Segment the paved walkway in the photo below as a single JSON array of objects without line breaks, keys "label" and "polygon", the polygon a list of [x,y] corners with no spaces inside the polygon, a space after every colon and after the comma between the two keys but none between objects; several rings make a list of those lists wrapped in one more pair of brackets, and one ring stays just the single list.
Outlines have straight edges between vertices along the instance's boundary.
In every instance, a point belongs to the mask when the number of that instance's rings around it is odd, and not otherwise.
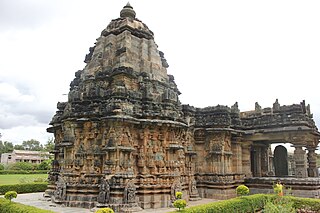
[{"label": "paved walkway", "polygon": [[[12,201],[32,206],[43,209],[50,210],[57,213],[89,213],[93,211],[88,209],[71,207],[66,207],[56,204],[53,203],[46,198],[43,197],[43,192],[38,193],[18,194],[17,198],[13,199]],[[149,209],[138,212],[140,213],[165,213],[176,210],[174,209],[176,208],[163,208],[159,209]],[[188,202],[188,207],[207,203],[216,201],[218,200],[210,199],[200,199],[202,200]]]},{"label": "paved walkway", "polygon": [[90,213],[89,209],[80,208],[66,207],[53,203],[46,198],[43,197],[43,192],[39,192],[39,193],[18,194],[17,198],[13,199],[12,201],[20,203],[27,205],[36,207],[41,209],[50,210],[57,213]]}]

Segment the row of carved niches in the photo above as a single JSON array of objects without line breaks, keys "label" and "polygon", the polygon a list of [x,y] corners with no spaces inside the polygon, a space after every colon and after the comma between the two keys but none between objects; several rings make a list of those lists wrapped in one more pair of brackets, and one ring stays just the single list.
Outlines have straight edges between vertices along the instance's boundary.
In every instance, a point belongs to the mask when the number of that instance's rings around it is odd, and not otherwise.
[{"label": "row of carved niches", "polygon": [[295,125],[300,124],[305,125],[311,127],[315,127],[315,124],[312,118],[312,115],[310,111],[310,105],[305,106],[305,100],[299,104],[294,104],[286,106],[287,105],[280,106],[277,99],[272,108],[266,108],[262,109],[260,105],[256,101],[255,107],[255,111],[245,112],[241,113],[241,119],[244,127],[256,127],[277,126],[295,124]]},{"label": "row of carved niches", "polygon": [[231,152],[231,133],[226,131],[224,132],[213,132],[208,134],[205,145],[207,148],[206,150],[209,152]]},{"label": "row of carved niches", "polygon": [[[116,123],[110,122],[109,123],[99,122],[97,123],[89,121],[77,123],[77,127],[75,130],[76,145],[80,146],[80,144],[85,145],[84,141],[91,142],[88,140],[98,141],[97,138],[102,140],[100,144],[107,147],[118,146],[131,146],[135,144],[134,141],[139,141],[146,140],[151,143],[154,141],[176,141],[176,139],[180,139],[184,141],[189,140],[190,136],[185,133],[185,131],[180,131],[176,133],[174,129],[169,129],[166,127],[159,127],[158,126],[156,130],[153,126],[143,127],[151,133],[146,132],[138,126],[121,126]],[[56,141],[59,141],[58,134],[58,130],[56,133],[57,137]],[[115,127],[109,127],[113,125]],[[83,139],[80,141],[77,139]],[[60,141],[62,140],[60,137]]]},{"label": "row of carved niches", "polygon": [[198,127],[215,127],[213,126],[220,127],[227,127],[231,125],[231,114],[230,116],[231,111],[229,107],[225,106],[218,105],[214,107],[209,107],[198,109],[195,115],[195,125]]},{"label": "row of carved niches", "polygon": [[194,139],[196,144],[202,144],[205,146],[205,150],[209,152],[225,152],[227,153],[232,151],[231,148],[231,133],[228,131],[214,131],[214,132],[203,129],[196,129],[194,133]]},{"label": "row of carved niches", "polygon": [[159,174],[163,175],[167,174],[169,175],[176,174],[188,174],[194,170],[194,165],[193,167],[191,162],[187,163],[184,161],[171,161],[165,162],[165,161],[158,163],[159,162],[154,162],[144,166],[141,165],[137,167],[132,164],[133,160],[130,161],[125,159],[117,161],[110,160],[106,160],[104,165],[102,165],[103,160],[99,159],[90,159],[83,160],[85,159],[79,159],[73,160],[69,159],[65,160],[61,160],[60,164],[64,171],[87,171],[92,173],[99,174],[102,172],[108,174],[130,173],[143,174],[143,175],[148,174],[158,175]]},{"label": "row of carved niches", "polygon": [[178,108],[176,103],[174,103],[170,100],[165,103],[161,103],[153,101],[145,102],[138,101],[125,98],[123,99],[118,96],[116,96],[103,102],[100,101],[96,102],[86,101],[80,102],[68,103],[62,115],[60,112],[56,115],[52,121],[52,123],[57,123],[63,119],[72,118],[91,117],[117,115],[128,115],[134,117],[140,118],[141,117],[166,119],[169,120],[182,120],[181,113]]},{"label": "row of carved niches", "polygon": [[[91,175],[81,175],[81,177],[73,175],[68,174],[64,174],[59,176],[56,182],[56,189],[54,193],[54,201],[66,201],[68,194],[68,188],[76,187],[79,189],[86,191],[90,188],[90,190],[98,190],[99,192],[98,197],[95,199],[100,203],[134,203],[136,202],[135,196],[136,192],[136,186],[133,180],[114,177],[110,179],[106,179],[103,177],[94,177]],[[119,193],[115,192],[120,190],[123,194],[123,197],[119,199],[117,198]],[[77,182],[72,182],[75,180]]]},{"label": "row of carved niches", "polygon": [[[169,101],[177,102],[179,93],[179,92],[173,80],[165,84],[154,81],[149,80],[149,74],[145,72],[139,73],[132,71],[132,68],[120,67],[121,68],[114,69],[109,75],[104,72],[96,72],[97,76],[84,80],[77,78],[71,83],[70,87],[69,98],[69,102],[79,102],[81,101],[99,99],[99,101],[111,98],[112,97],[123,97],[135,100],[140,99],[145,99],[152,100],[158,102],[171,100]],[[103,76],[104,78],[100,77]]]},{"label": "row of carved niches", "polygon": [[[95,174],[83,172],[73,172],[75,171],[67,173],[66,172],[62,172],[58,173],[50,172],[50,177],[54,177],[56,178],[50,180],[53,181],[58,181],[58,177],[63,177],[64,182],[66,182],[68,186],[84,186],[89,185],[93,187],[97,187],[101,182],[103,176],[104,178],[104,174]],[[114,187],[125,187],[128,180],[129,179],[127,178],[132,179],[132,174],[117,174],[112,176],[112,177],[108,182]]]},{"label": "row of carved niches", "polygon": [[205,157],[201,159],[199,158],[196,159],[195,168],[195,172],[198,173],[210,173],[219,174],[232,173],[232,155],[228,154],[214,154],[210,153],[210,154],[205,155]]},{"label": "row of carved niches", "polygon": [[[60,164],[66,169],[70,169],[74,166],[76,170],[83,169],[92,170],[94,167],[94,171],[101,170],[101,164],[107,165],[105,169],[115,171],[122,171],[132,166],[132,162],[136,162],[136,155],[138,158],[138,167],[145,167],[153,172],[151,173],[176,171],[176,168],[183,166],[183,168],[177,170],[184,172],[185,158],[185,150],[183,144],[187,145],[188,152],[192,152],[193,149],[191,143],[186,141],[191,139],[191,133],[184,130],[179,130],[163,128],[154,129],[149,132],[143,132],[139,134],[127,127],[117,127],[106,130],[107,134],[106,137],[107,141],[103,140],[98,143],[98,140],[91,140],[82,137],[82,141],[77,139],[74,148],[66,148],[65,152],[61,149]],[[98,127],[89,122],[83,124],[83,128],[90,132],[92,126]],[[146,145],[139,146],[132,141],[138,142],[131,138],[140,138],[139,143],[146,143]],[[74,153],[75,159],[72,158],[73,154]],[[119,159],[116,161],[113,159]]]},{"label": "row of carved niches", "polygon": [[195,177],[198,184],[210,183],[211,184],[220,184],[233,183],[243,180],[244,176],[243,174],[214,174],[206,173],[208,174],[202,173],[204,174],[196,174]]},{"label": "row of carved niches", "polygon": [[220,126],[226,126],[231,125],[237,128],[247,128],[270,127],[274,127],[286,125],[296,125],[298,124],[305,125],[311,128],[315,128],[315,124],[312,118],[312,114],[310,112],[310,106],[305,106],[305,102],[301,102],[301,104],[295,104],[287,106],[281,106],[276,102],[273,110],[270,108],[261,109],[261,107],[257,102],[255,111],[241,112],[241,116],[239,118],[239,111],[237,103],[229,108],[225,106],[207,107],[202,109],[193,107],[188,105],[183,105],[183,111],[187,118],[188,116],[190,121],[192,117],[195,117],[195,124],[197,127]]}]

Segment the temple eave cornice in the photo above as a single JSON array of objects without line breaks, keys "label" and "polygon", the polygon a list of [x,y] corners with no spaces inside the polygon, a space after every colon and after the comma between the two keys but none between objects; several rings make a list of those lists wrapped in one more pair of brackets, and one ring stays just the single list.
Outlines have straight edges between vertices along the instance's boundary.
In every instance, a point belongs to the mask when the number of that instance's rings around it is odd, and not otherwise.
[{"label": "temple eave cornice", "polygon": [[304,126],[289,126],[287,127],[269,128],[258,129],[244,130],[244,133],[248,135],[254,134],[265,133],[275,133],[292,132],[309,132],[313,134],[319,135],[319,132],[314,130],[314,129]]},{"label": "temple eave cornice", "polygon": [[124,32],[125,31],[129,31],[132,35],[137,37],[139,38],[143,38],[148,40],[153,39],[154,39],[153,34],[152,34],[149,32],[138,30],[127,25],[123,26],[122,26],[116,29],[114,29],[110,31],[105,31],[107,30],[102,31],[101,36],[107,37],[107,36],[111,34],[116,36]]}]

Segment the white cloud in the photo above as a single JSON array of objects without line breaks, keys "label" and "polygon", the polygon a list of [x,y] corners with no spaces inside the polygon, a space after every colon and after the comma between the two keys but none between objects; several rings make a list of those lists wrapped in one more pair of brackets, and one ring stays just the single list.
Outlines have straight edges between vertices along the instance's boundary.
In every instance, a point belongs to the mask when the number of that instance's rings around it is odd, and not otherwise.
[{"label": "white cloud", "polygon": [[0,128],[6,129],[11,128],[17,126],[26,126],[37,125],[41,123],[48,123],[51,116],[47,116],[50,112],[40,103],[38,103],[36,96],[26,95],[21,92],[14,86],[8,83],[0,83]]},{"label": "white cloud", "polygon": [[34,96],[21,94],[19,90],[12,85],[11,85],[8,83],[0,82],[0,98],[1,102],[14,103],[12,104],[30,102],[34,100]]},{"label": "white cloud", "polygon": [[46,128],[47,126],[42,124],[33,126],[18,126],[8,129],[0,129],[2,137],[1,140],[4,141],[9,141],[15,144],[20,144],[24,141],[31,139],[33,139],[37,140],[43,144],[47,142],[49,138],[53,137],[53,135],[46,132]]},{"label": "white cloud", "polygon": [[[262,107],[270,107],[277,97],[281,104],[287,105],[305,100],[310,104],[316,120],[320,126],[320,101],[318,97],[318,80],[315,76],[320,70],[319,60],[320,56],[320,30],[318,26],[320,1],[247,1],[193,1],[175,2],[167,0],[159,1],[139,0],[130,0],[138,16],[155,34],[155,40],[160,50],[164,52],[170,66],[167,72],[175,76],[175,80],[182,94],[180,98],[183,103],[201,107],[220,104],[229,106],[238,100],[241,111],[254,109],[254,104],[257,100]],[[88,52],[88,48],[94,44],[95,40],[112,19],[119,17],[119,12],[127,2],[123,0],[99,0],[85,1],[81,0],[15,1],[4,0],[0,2],[0,68],[0,114],[2,119],[13,118],[5,121],[11,126],[18,125],[13,129],[4,130],[13,138],[23,137],[24,131],[20,131],[25,125],[29,128],[39,126],[44,131],[55,111],[57,102],[66,98],[61,95],[67,93],[75,72],[84,67],[83,58]],[[43,135],[42,131],[30,131],[36,135]],[[25,134],[25,139],[29,139],[29,135]],[[4,126],[1,119],[0,126]]]},{"label": "white cloud", "polygon": [[24,115],[26,114],[20,115],[13,114],[11,113],[1,112],[0,117],[1,122],[0,125],[0,129],[8,129],[19,126],[28,126],[39,125],[39,124],[32,115]]}]

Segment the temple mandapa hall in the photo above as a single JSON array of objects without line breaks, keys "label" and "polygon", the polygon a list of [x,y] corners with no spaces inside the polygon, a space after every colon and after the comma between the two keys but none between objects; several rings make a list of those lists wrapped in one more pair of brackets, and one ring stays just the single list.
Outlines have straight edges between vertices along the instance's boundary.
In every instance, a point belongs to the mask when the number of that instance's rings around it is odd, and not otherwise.
[{"label": "temple mandapa hall", "polygon": [[[59,102],[57,106],[58,110],[54,116],[47,131],[54,134],[55,143],[53,167],[49,174],[49,185],[46,193],[55,202],[69,206],[90,208],[97,207],[110,207],[119,212],[123,211],[130,212],[151,208],[170,207],[175,199],[175,193],[179,191],[183,192],[183,199],[194,200],[205,198],[228,199],[236,196],[235,189],[239,184],[246,184],[252,193],[266,193],[273,190],[272,185],[278,178],[288,187],[292,187],[292,192],[295,196],[310,197],[319,197],[320,187],[316,162],[316,151],[319,141],[320,135],[310,112],[310,106],[303,101],[297,104],[283,106],[276,100],[272,107],[262,108],[257,102],[253,111],[240,112],[237,103],[230,107],[219,105],[212,107],[199,108],[188,105],[181,104],[179,100],[179,91],[172,75],[167,74],[168,64],[163,53],[157,49],[153,33],[143,22],[136,18],[136,14],[129,3],[120,11],[120,18],[115,19],[102,31],[100,36],[85,58],[86,66],[75,73],[75,78],[71,83],[67,102]],[[294,154],[290,157],[285,146],[278,145],[272,153],[270,146],[276,143],[289,143],[294,149]]]}]

